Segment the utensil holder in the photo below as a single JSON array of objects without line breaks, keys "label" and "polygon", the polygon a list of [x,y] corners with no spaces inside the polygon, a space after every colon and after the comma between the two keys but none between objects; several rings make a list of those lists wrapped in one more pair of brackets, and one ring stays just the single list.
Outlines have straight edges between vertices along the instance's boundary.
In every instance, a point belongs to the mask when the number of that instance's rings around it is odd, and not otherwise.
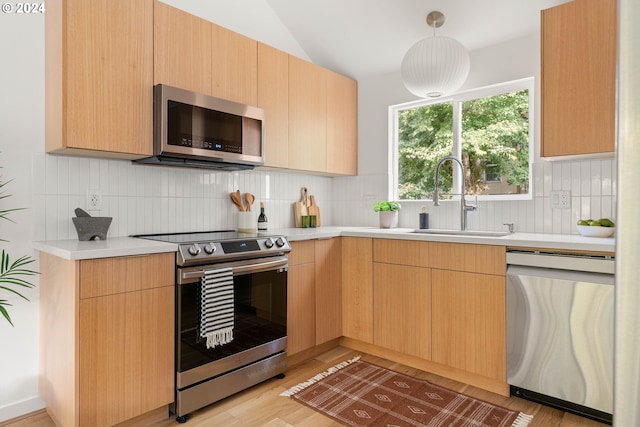
[{"label": "utensil holder", "polygon": [[247,211],[243,212],[238,212],[238,232],[242,232],[251,233],[257,232],[257,217],[253,211]]}]

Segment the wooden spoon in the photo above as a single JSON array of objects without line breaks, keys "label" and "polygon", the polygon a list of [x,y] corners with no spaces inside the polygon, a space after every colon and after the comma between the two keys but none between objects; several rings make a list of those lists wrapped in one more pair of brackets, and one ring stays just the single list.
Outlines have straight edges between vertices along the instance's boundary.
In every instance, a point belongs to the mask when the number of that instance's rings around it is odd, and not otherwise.
[{"label": "wooden spoon", "polygon": [[252,204],[253,204],[255,200],[255,196],[253,194],[249,193],[245,193],[245,195],[244,195],[247,206],[246,210],[249,211],[251,211]]},{"label": "wooden spoon", "polygon": [[235,190],[237,191],[230,193],[230,197],[234,205],[237,207],[239,211],[244,212],[245,210],[241,195],[239,190]]}]

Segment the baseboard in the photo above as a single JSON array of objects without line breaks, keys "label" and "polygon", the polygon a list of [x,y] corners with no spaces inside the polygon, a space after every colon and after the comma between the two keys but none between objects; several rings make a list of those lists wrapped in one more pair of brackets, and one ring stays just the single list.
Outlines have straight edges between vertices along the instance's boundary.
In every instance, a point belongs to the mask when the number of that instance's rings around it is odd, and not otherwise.
[{"label": "baseboard", "polygon": [[46,405],[44,401],[38,396],[31,398],[0,407],[0,427],[9,425],[14,422],[16,418],[21,418],[32,415],[33,413],[44,409]]},{"label": "baseboard", "polygon": [[361,341],[346,337],[342,337],[339,342],[341,346],[366,353],[428,372],[466,384],[507,397],[509,397],[509,386],[505,381],[491,378],[450,367],[409,355]]},{"label": "baseboard", "polygon": [[330,341],[299,352],[293,355],[288,355],[287,362],[288,368],[293,367],[301,363],[311,359],[317,356],[338,346],[339,344],[339,337]]}]

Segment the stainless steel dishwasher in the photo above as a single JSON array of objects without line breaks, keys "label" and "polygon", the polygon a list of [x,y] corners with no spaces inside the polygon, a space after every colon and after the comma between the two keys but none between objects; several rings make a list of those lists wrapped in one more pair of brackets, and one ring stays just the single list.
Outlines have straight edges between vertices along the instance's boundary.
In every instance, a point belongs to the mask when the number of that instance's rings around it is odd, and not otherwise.
[{"label": "stainless steel dishwasher", "polygon": [[507,381],[513,395],[548,405],[607,423],[612,422],[613,386],[614,304],[614,257],[584,254],[555,253],[536,251],[507,251]]}]

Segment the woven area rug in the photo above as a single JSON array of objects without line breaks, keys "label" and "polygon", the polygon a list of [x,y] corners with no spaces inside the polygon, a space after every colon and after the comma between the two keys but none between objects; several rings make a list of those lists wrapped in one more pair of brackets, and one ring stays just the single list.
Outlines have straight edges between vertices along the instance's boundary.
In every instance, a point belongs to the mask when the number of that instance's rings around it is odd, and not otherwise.
[{"label": "woven area rug", "polygon": [[347,426],[430,426],[519,427],[528,425],[533,417],[519,412],[510,410],[427,382],[362,361],[357,357],[337,365],[305,382],[291,388],[280,395],[289,397]]}]

